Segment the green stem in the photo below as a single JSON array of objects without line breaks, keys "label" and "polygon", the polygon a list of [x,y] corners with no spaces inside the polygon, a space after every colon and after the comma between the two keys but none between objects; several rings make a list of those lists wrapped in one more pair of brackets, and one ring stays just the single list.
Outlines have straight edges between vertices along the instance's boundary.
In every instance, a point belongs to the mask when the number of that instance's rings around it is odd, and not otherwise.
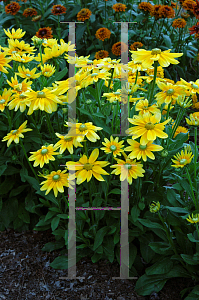
[{"label": "green stem", "polygon": [[45,112],[47,124],[49,132],[51,136],[53,142],[55,143],[55,134],[51,123],[50,120],[49,116],[47,112]]},{"label": "green stem", "polygon": [[138,69],[136,72],[136,76],[134,86],[136,85],[138,77]]},{"label": "green stem", "polygon": [[23,150],[24,154],[31,169],[37,181],[39,182],[39,180],[31,164],[29,160],[25,149],[23,144],[21,140],[20,139],[20,143]]},{"label": "green stem", "polygon": [[[108,194],[111,177],[111,174],[109,174],[109,176],[108,180],[106,193],[105,198],[105,208],[107,205],[107,199],[108,201],[107,197],[108,199]],[[112,153],[111,164],[112,166],[113,164],[113,155]]]},{"label": "green stem", "polygon": [[82,142],[84,143],[84,148],[86,156],[88,157],[88,155],[87,144],[86,143],[87,141]]},{"label": "green stem", "polygon": [[180,124],[182,118],[184,114],[184,110],[185,112],[184,108],[181,108],[178,112],[178,114],[176,118],[176,122],[174,123],[174,127],[173,127],[171,135],[171,139],[173,139],[173,137],[179,124]]},{"label": "green stem", "polygon": [[171,101],[168,106],[166,117],[166,121],[168,119],[169,115],[170,108],[171,106]]},{"label": "green stem", "polygon": [[31,114],[30,116],[29,116],[35,127],[35,129],[36,129],[39,136],[42,144],[43,144],[42,136],[40,132],[37,127],[36,123],[33,117],[32,116]]},{"label": "green stem", "polygon": [[96,52],[97,50],[93,40],[91,33],[89,28],[88,21],[86,21],[87,29],[90,37],[92,41],[92,43],[95,49]]},{"label": "green stem", "polygon": [[189,183],[191,188],[191,192],[195,207],[196,210],[199,208],[197,207],[198,205],[197,206],[196,201],[194,194],[192,182],[189,172],[187,167],[186,166],[186,171]]},{"label": "green stem", "polygon": [[154,92],[156,80],[157,73],[158,61],[155,61],[154,64],[154,74],[152,86],[151,92],[149,100],[149,106],[151,104]]},{"label": "green stem", "polygon": [[114,68],[112,68],[111,71],[111,76],[109,81],[107,93],[109,93],[111,84],[113,78]]},{"label": "green stem", "polygon": [[198,225],[199,224],[195,223],[198,235],[199,238],[199,230]]},{"label": "green stem", "polygon": [[99,80],[96,85],[96,87],[97,99],[98,103],[100,112],[102,113],[101,103],[100,99],[99,90]]},{"label": "green stem", "polygon": [[39,50],[41,58],[41,65],[44,66],[43,62],[42,53],[42,45],[39,45]]}]

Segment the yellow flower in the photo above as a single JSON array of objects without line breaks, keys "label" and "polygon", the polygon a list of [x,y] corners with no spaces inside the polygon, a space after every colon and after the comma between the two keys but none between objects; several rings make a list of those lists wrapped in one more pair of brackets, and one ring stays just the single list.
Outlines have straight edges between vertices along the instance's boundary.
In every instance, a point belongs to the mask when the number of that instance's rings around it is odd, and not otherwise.
[{"label": "yellow flower", "polygon": [[29,106],[28,115],[31,115],[33,112],[34,111],[39,109],[48,113],[51,113],[57,110],[57,105],[58,103],[62,104],[62,101],[58,99],[58,97],[54,94],[54,90],[50,91],[48,88],[44,88],[42,91],[38,91],[36,92],[32,90],[25,92],[24,95],[27,96],[27,101],[30,102],[26,104]]},{"label": "yellow flower", "polygon": [[159,202],[152,201],[152,203],[153,204],[149,205],[150,211],[151,213],[155,213],[159,211],[160,207],[160,202],[158,201]]},{"label": "yellow flower", "polygon": [[196,114],[190,114],[189,116],[189,120],[188,118],[185,118],[188,125],[195,126],[199,126],[199,116]]},{"label": "yellow flower", "polygon": [[57,171],[53,171],[49,174],[47,175],[43,175],[44,178],[46,178],[46,180],[40,183],[44,185],[40,188],[41,192],[46,190],[45,196],[46,195],[53,189],[53,191],[56,198],[57,196],[59,191],[61,193],[65,192],[63,186],[68,187],[73,189],[71,179],[70,181],[68,177],[69,175],[64,173],[66,173],[66,170],[63,171],[59,170]]},{"label": "yellow flower", "polygon": [[171,120],[169,119],[167,120],[162,123],[159,123],[161,119],[161,114],[158,113],[154,115],[150,115],[149,113],[145,113],[144,115],[140,116],[136,116],[135,115],[133,119],[128,118],[129,122],[132,124],[137,125],[137,126],[127,129],[126,133],[127,133],[133,136],[135,136],[131,138],[135,139],[141,136],[140,142],[142,145],[146,145],[149,141],[154,141],[157,137],[162,138],[167,138],[168,136],[167,134],[163,132],[165,125],[166,124]]},{"label": "yellow flower", "polygon": [[[164,69],[160,66],[158,66],[157,69],[157,77],[162,78],[164,78]],[[149,76],[152,75],[154,76],[154,67],[150,67],[152,68],[148,68],[146,71],[146,72]]]},{"label": "yellow flower", "polygon": [[66,122],[67,125],[64,125],[72,128],[70,130],[68,133],[69,136],[77,136],[77,140],[78,142],[82,142],[83,141],[85,136],[87,137],[89,141],[94,142],[96,142],[97,139],[101,139],[100,138],[95,132],[95,131],[104,129],[102,127],[98,127],[93,125],[92,122],[84,123],[76,123]]},{"label": "yellow flower", "polygon": [[20,30],[20,28],[15,31],[15,30],[13,27],[11,33],[9,29],[7,29],[7,31],[4,29],[5,34],[11,39],[18,39],[22,38],[25,34],[26,33],[25,31],[23,32],[21,28]]},{"label": "yellow flower", "polygon": [[159,105],[160,104],[164,103],[168,104],[174,100],[177,100],[180,95],[185,94],[184,91],[185,90],[183,86],[178,85],[174,85],[170,83],[164,84],[166,83],[161,82],[157,82],[158,87],[163,91],[158,93],[155,96],[156,99]]},{"label": "yellow flower", "polygon": [[7,82],[13,89],[13,91],[12,92],[21,94],[21,93],[25,92],[30,89],[32,82],[33,81],[28,81],[27,83],[27,78],[20,83],[18,81],[17,76],[15,73],[15,78],[11,77],[11,82],[7,80]]},{"label": "yellow flower", "polygon": [[11,55],[12,60],[22,63],[27,63],[33,60],[34,58],[34,56],[30,56],[28,53],[28,55],[24,54],[20,55],[16,53],[15,53]]},{"label": "yellow flower", "polygon": [[116,90],[118,91],[115,92],[103,93],[103,96],[101,97],[105,97],[108,99],[105,99],[111,103],[115,101],[117,101],[121,102],[121,91]]},{"label": "yellow flower", "polygon": [[132,59],[134,60],[134,64],[135,63],[139,61],[142,61],[143,67],[150,68],[154,62],[154,61],[158,61],[161,66],[163,67],[167,67],[171,64],[177,64],[180,62],[176,60],[173,58],[179,57],[183,55],[183,53],[168,53],[172,50],[170,49],[163,51],[162,52],[159,48],[155,48],[149,51],[143,49],[139,49],[136,51],[130,51],[132,54]]},{"label": "yellow flower", "polygon": [[8,39],[8,45],[9,43],[8,52],[11,56],[13,54],[17,54],[22,55],[26,53],[31,54],[33,54],[35,50],[36,51],[35,47],[31,47],[30,45],[25,43],[24,41],[20,41],[16,39]]},{"label": "yellow flower", "polygon": [[32,131],[32,129],[26,128],[27,120],[17,129],[13,130],[12,130],[7,134],[8,135],[4,137],[2,141],[4,142],[5,141],[9,141],[7,142],[7,146],[8,148],[13,141],[17,144],[19,143],[19,137],[24,138],[23,132]]},{"label": "yellow flower", "polygon": [[21,78],[34,79],[40,77],[40,74],[42,73],[39,73],[35,74],[35,73],[37,70],[37,68],[35,68],[31,70],[27,69],[23,66],[22,67],[20,66],[19,65],[18,70],[20,72],[15,74],[21,77]]},{"label": "yellow flower", "polygon": [[131,139],[128,139],[127,141],[130,145],[123,150],[128,151],[133,151],[127,156],[131,159],[135,158],[138,160],[142,159],[141,158],[145,161],[147,161],[147,157],[148,157],[153,160],[156,158],[152,152],[153,151],[159,151],[163,150],[163,147],[158,145],[152,144],[152,143],[150,140],[146,145],[142,145],[138,142]]},{"label": "yellow flower", "polygon": [[106,166],[110,163],[106,161],[96,161],[99,155],[99,149],[95,148],[92,152],[89,158],[84,154],[79,160],[80,161],[76,162],[70,161],[66,163],[67,168],[70,170],[77,170],[76,174],[75,175],[77,179],[77,184],[80,184],[86,180],[87,180],[88,183],[91,179],[93,175],[97,180],[101,181],[105,181],[101,175],[99,174],[105,175],[109,175],[106,171],[101,168]]},{"label": "yellow flower", "polygon": [[24,112],[26,108],[27,104],[31,103],[29,102],[31,101],[27,101],[27,97],[22,93],[14,93],[16,94],[12,95],[11,100],[8,104],[10,110],[14,109],[16,112],[19,108],[20,110],[20,112]]},{"label": "yellow flower", "polygon": [[32,154],[29,158],[29,161],[34,161],[34,165],[32,166],[37,167],[39,164],[41,169],[44,165],[44,164],[48,164],[50,160],[54,161],[56,159],[52,156],[54,155],[58,155],[59,153],[60,152],[55,152],[55,150],[52,144],[50,144],[50,145],[46,147],[47,146],[41,146],[43,147],[39,150],[35,152],[29,152]]},{"label": "yellow flower", "polygon": [[6,106],[10,99],[10,97],[12,93],[11,89],[8,90],[5,88],[2,94],[1,96],[0,94],[0,110],[3,112]]},{"label": "yellow flower", "polygon": [[186,89],[190,91],[188,92],[192,93],[190,94],[199,93],[199,79],[198,79],[194,82],[192,81],[188,82],[187,83],[184,79],[180,78],[180,82],[177,82],[180,84],[184,86],[185,86]]},{"label": "yellow flower", "polygon": [[55,135],[61,139],[54,145],[54,147],[56,151],[59,147],[59,153],[62,154],[67,148],[71,155],[72,153],[73,155],[73,146],[78,147],[84,147],[78,141],[77,143],[76,137],[71,136],[67,135],[62,135],[58,133]]},{"label": "yellow flower", "polygon": [[147,69],[145,68],[144,68],[141,61],[139,61],[136,63],[133,62],[135,61],[130,61],[128,64],[128,65],[131,69],[131,72],[134,73],[138,71],[141,72],[139,71],[144,71]]},{"label": "yellow flower", "polygon": [[156,104],[152,105],[153,106],[148,106],[148,101],[149,100],[146,99],[138,101],[138,103],[136,105],[135,110],[138,111],[139,111],[139,115],[143,115],[144,113],[148,112],[153,114],[160,113],[160,111],[157,106]]},{"label": "yellow flower", "polygon": [[125,159],[125,161],[120,159],[114,158],[117,162],[119,164],[116,164],[109,167],[113,168],[117,168],[110,173],[112,174],[119,175],[120,173],[120,181],[125,181],[123,180],[127,179],[129,184],[132,184],[132,178],[136,179],[139,177],[144,177],[143,173],[146,171],[141,167],[143,166],[140,162],[136,162],[136,160],[133,160],[128,157],[127,156],[123,151],[123,155]]},{"label": "yellow flower", "polygon": [[192,99],[189,100],[189,97],[181,96],[179,96],[177,100],[177,104],[183,108],[188,108],[192,106]]},{"label": "yellow flower", "polygon": [[40,66],[42,73],[41,71],[42,75],[44,75],[46,77],[50,77],[54,74],[56,69],[55,68],[55,67],[49,64],[47,64],[43,66]]},{"label": "yellow flower", "polygon": [[175,165],[170,165],[173,167],[178,168],[182,168],[186,165],[190,163],[191,163],[192,159],[194,156],[191,151],[191,147],[189,146],[185,147],[184,148],[184,152],[182,149],[181,154],[179,153],[176,154],[178,155],[174,156],[175,160],[173,159],[171,159],[174,164]]},{"label": "yellow flower", "polygon": [[104,150],[105,153],[110,154],[108,153],[113,153],[113,155],[115,158],[118,154],[120,156],[123,151],[123,149],[121,149],[125,146],[123,145],[122,145],[124,141],[122,141],[118,142],[118,137],[115,138],[115,141],[111,135],[110,140],[110,141],[106,138],[103,139],[106,141],[101,143],[106,147],[99,148],[102,150]]},{"label": "yellow flower", "polygon": [[7,67],[11,68],[12,67],[8,64],[11,60],[11,58],[7,58],[7,56],[6,58],[7,52],[2,52],[1,50],[1,46],[0,49],[0,72],[7,73],[8,73],[8,72],[5,67]]},{"label": "yellow flower", "polygon": [[193,214],[193,212],[191,217],[190,214],[188,218],[185,219],[189,222],[192,223],[198,223],[199,221],[199,214]]},{"label": "yellow flower", "polygon": [[[189,133],[188,129],[182,126],[178,126],[173,137],[174,138],[180,133],[188,133],[188,138],[187,141],[189,138]],[[174,126],[173,124],[172,129]]]}]

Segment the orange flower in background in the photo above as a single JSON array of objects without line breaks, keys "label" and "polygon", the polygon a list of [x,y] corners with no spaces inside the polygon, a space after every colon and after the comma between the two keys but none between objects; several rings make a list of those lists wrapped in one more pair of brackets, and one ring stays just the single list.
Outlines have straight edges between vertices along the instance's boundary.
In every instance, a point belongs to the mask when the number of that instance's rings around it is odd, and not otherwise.
[{"label": "orange flower in background", "polygon": [[187,13],[181,13],[181,17],[185,19],[189,18],[191,16]]},{"label": "orange flower in background", "polygon": [[154,5],[152,10],[150,11],[150,15],[155,17],[156,20],[163,18],[162,17],[161,9],[162,5]]},{"label": "orange flower in background", "polygon": [[166,5],[162,5],[161,9],[160,7],[160,12],[163,18],[171,18],[175,17],[175,12],[171,6]]},{"label": "orange flower in background", "polygon": [[52,31],[53,30],[49,27],[43,27],[45,28],[40,28],[36,34],[34,35],[37,36],[37,37],[42,39],[47,38],[45,39],[53,38]]},{"label": "orange flower in background", "polygon": [[121,11],[125,12],[126,8],[126,5],[121,3],[117,3],[112,6],[112,7],[115,11],[116,12],[123,12]]},{"label": "orange flower in background", "polygon": [[171,1],[171,6],[172,8],[176,8],[177,3],[176,5],[176,3]]},{"label": "orange flower in background", "polygon": [[101,51],[96,52],[95,57],[97,59],[102,59],[108,57],[109,55],[108,51],[103,50],[99,50]]},{"label": "orange flower in background", "polygon": [[32,16],[36,16],[38,14],[36,9],[32,8],[28,8],[24,10],[23,15],[23,16],[27,17]]},{"label": "orange flower in background", "polygon": [[19,10],[21,6],[16,2],[11,2],[11,3],[5,6],[5,10],[6,14],[16,15]]},{"label": "orange flower in background", "polygon": [[130,49],[133,51],[137,51],[137,48],[140,48],[144,45],[140,42],[134,42],[131,46],[130,44]]},{"label": "orange flower in background", "polygon": [[189,10],[193,12],[194,7],[197,5],[195,1],[191,0],[186,0],[182,3],[182,6],[185,10]]},{"label": "orange flower in background", "polygon": [[36,15],[38,16],[33,17],[31,21],[36,22],[40,20],[41,19],[41,15]]},{"label": "orange flower in background", "polygon": [[198,20],[199,18],[199,1],[197,0],[196,0],[196,4],[193,9],[193,13]]},{"label": "orange flower in background", "polygon": [[112,53],[117,56],[121,55],[121,51],[122,53],[127,51],[128,47],[125,43],[122,42],[119,42],[115,43],[112,47]]},{"label": "orange flower in background", "polygon": [[109,39],[111,34],[110,30],[107,30],[109,29],[102,27],[104,28],[101,28],[97,30],[95,35],[97,39],[104,41],[105,39]]},{"label": "orange flower in background", "polygon": [[143,10],[146,12],[151,12],[153,9],[153,5],[149,4],[151,3],[146,2],[142,2],[138,5],[138,9]]},{"label": "orange flower in background", "polygon": [[62,5],[54,5],[52,9],[51,10],[52,14],[57,15],[65,14],[66,12],[66,7],[65,7]]},{"label": "orange flower in background", "polygon": [[189,27],[190,34],[198,34],[199,32],[199,22],[197,22],[195,26],[194,24],[190,29]]},{"label": "orange flower in background", "polygon": [[84,20],[89,19],[92,13],[89,9],[85,8],[84,8],[79,12],[78,12],[77,16],[77,20],[80,21],[86,21]]},{"label": "orange flower in background", "polygon": [[179,28],[184,28],[185,27],[187,23],[184,19],[181,18],[177,18],[179,19],[174,20],[172,24],[172,27]]}]

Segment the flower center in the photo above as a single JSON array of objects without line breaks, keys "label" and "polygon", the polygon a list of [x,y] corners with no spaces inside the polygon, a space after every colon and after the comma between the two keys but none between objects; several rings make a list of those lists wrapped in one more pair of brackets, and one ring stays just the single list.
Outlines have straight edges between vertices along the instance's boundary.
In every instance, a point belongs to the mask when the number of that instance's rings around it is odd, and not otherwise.
[{"label": "flower center", "polygon": [[24,74],[28,77],[31,77],[31,75],[29,74]]},{"label": "flower center", "polygon": [[19,98],[23,99],[27,98],[26,97],[23,93],[19,95]]},{"label": "flower center", "polygon": [[131,169],[131,164],[127,163],[125,165],[124,163],[124,167],[128,170]]},{"label": "flower center", "polygon": [[81,124],[83,125],[80,125],[79,129],[81,132],[87,130],[87,126],[85,124]]},{"label": "flower center", "polygon": [[154,129],[155,125],[153,123],[149,122],[145,125],[145,127],[147,130],[151,130]]},{"label": "flower center", "polygon": [[91,170],[93,166],[92,164],[88,163],[86,163],[86,165],[85,163],[83,168],[87,170]]},{"label": "flower center", "polygon": [[150,108],[147,106],[143,106],[144,111],[145,110],[148,110]]},{"label": "flower center", "polygon": [[93,73],[92,72],[91,77],[93,77],[98,75],[98,73]]},{"label": "flower center", "polygon": [[198,89],[199,88],[198,85],[194,84],[192,84],[192,86],[194,89]]},{"label": "flower center", "polygon": [[115,95],[120,95],[122,93],[118,92],[114,92]]},{"label": "flower center", "polygon": [[167,90],[167,95],[172,95],[174,93],[174,89],[171,89]]},{"label": "flower center", "polygon": [[198,220],[198,218],[194,218],[196,217],[192,218],[193,223],[194,222],[197,222]]},{"label": "flower center", "polygon": [[154,48],[153,50],[152,48],[151,55],[156,55],[161,53],[161,50],[158,48]]},{"label": "flower center", "polygon": [[25,61],[25,59],[21,58],[21,61]]},{"label": "flower center", "polygon": [[15,88],[18,92],[22,91],[22,84],[19,84],[15,86]]},{"label": "flower center", "polygon": [[111,145],[110,148],[111,151],[114,151],[118,148],[114,145]]},{"label": "flower center", "polygon": [[145,150],[147,147],[147,145],[141,145],[138,147],[142,150]]},{"label": "flower center", "polygon": [[3,104],[7,101],[5,99],[1,99],[0,102],[0,104]]},{"label": "flower center", "polygon": [[13,130],[12,134],[16,134],[18,130]]},{"label": "flower center", "polygon": [[12,51],[12,55],[13,54],[17,53],[17,51]]},{"label": "flower center", "polygon": [[42,156],[43,155],[47,154],[48,150],[49,149],[42,149],[41,152]]},{"label": "flower center", "polygon": [[72,139],[72,137],[65,136],[64,139],[66,141],[71,141]]},{"label": "flower center", "polygon": [[39,91],[41,92],[37,92],[37,98],[46,98],[45,92]]},{"label": "flower center", "polygon": [[184,165],[185,163],[186,165],[187,159],[181,159],[180,162],[180,164]]},{"label": "flower center", "polygon": [[56,174],[57,175],[54,175],[52,179],[55,181],[59,180],[60,179],[60,175]]}]

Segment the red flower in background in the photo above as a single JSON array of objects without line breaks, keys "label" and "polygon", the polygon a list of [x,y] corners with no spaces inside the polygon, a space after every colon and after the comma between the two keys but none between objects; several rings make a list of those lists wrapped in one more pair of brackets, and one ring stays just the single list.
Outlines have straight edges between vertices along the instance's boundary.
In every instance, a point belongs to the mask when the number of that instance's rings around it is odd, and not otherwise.
[{"label": "red flower in background", "polygon": [[190,34],[198,34],[199,32],[199,22],[197,22],[197,24],[193,26],[190,28],[189,27]]}]

